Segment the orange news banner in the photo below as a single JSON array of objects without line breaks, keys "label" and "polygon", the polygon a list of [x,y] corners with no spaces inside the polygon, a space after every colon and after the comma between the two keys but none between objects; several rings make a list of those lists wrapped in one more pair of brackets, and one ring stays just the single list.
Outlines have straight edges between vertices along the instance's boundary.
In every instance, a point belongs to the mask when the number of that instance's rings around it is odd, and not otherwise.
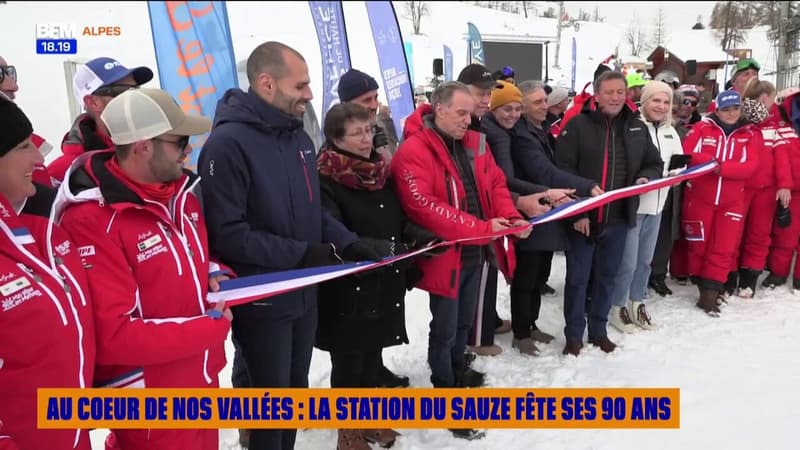
[{"label": "orange news banner", "polygon": [[411,428],[600,429],[621,428],[671,429],[680,428],[680,390],[676,388],[509,388],[453,389],[416,388],[404,389],[230,389],[58,389],[40,388],[38,392],[38,427],[43,429],[66,428],[154,428],[163,429],[186,428],[326,428]]}]

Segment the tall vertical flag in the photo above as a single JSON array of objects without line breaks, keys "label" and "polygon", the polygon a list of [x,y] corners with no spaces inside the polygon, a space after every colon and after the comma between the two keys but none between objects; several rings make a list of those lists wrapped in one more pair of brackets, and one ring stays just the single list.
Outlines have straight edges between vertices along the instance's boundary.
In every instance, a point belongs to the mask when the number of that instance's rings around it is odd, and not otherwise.
[{"label": "tall vertical flag", "polygon": [[[201,115],[213,120],[217,102],[228,89],[238,87],[238,80],[225,2],[209,1],[148,1],[148,8],[161,88],[174,96],[184,112]],[[197,158],[208,135],[192,137],[191,145],[195,150],[190,154],[189,169],[196,170]]]},{"label": "tall vertical flag", "polygon": [[383,83],[389,107],[397,130],[400,134],[405,120],[414,110],[413,91],[410,84],[409,70],[404,51],[404,46],[400,29],[392,2],[388,1],[366,1],[367,11],[380,66]]},{"label": "tall vertical flag", "polygon": [[576,39],[574,36],[572,39],[572,46],[571,69],[571,89],[574,93],[575,89],[576,80],[577,52],[577,48]]},{"label": "tall vertical flag", "polygon": [[468,53],[467,51],[468,59],[467,64],[477,63],[478,64],[485,64],[484,52],[482,40],[481,36],[476,26],[472,23],[468,23]]},{"label": "tall vertical flag", "polygon": [[413,54],[413,46],[412,42],[406,41],[404,43],[404,49],[406,61],[407,65],[409,69],[409,76],[411,81],[412,89],[413,91],[413,87],[416,86],[415,81],[414,73]]},{"label": "tall vertical flag", "polygon": [[351,68],[350,55],[341,1],[308,1],[314,22],[320,48],[323,71],[323,102],[320,117],[324,117],[330,108],[339,102],[338,91],[338,83],[341,76]]},{"label": "tall vertical flag", "polygon": [[443,73],[444,71],[444,81],[453,81],[453,55],[451,49],[445,45],[444,48],[444,59],[443,64],[444,68]]}]

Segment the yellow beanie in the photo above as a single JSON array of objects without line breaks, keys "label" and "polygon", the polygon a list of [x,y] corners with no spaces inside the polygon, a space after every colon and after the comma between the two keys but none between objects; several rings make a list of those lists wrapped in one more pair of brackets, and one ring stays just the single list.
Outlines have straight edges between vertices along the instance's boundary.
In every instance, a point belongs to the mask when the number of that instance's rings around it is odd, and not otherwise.
[{"label": "yellow beanie", "polygon": [[493,110],[509,103],[516,102],[522,103],[522,95],[519,89],[513,84],[503,81],[498,81],[496,86],[492,91],[490,103],[490,110]]}]

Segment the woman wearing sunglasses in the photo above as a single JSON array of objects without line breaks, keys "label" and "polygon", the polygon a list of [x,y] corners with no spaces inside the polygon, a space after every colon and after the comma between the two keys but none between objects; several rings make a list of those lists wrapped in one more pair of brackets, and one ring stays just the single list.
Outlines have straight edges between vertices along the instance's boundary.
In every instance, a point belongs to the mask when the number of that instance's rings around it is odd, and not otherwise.
[{"label": "woman wearing sunglasses", "polygon": [[50,219],[55,194],[52,190],[34,183],[32,176],[36,166],[44,161],[31,140],[32,125],[22,111],[12,102],[0,98],[0,187],[0,449],[19,449],[90,450],[88,430],[65,429],[61,430],[41,429],[37,426],[37,388],[86,388],[92,386],[95,357],[95,342],[91,300],[85,272],[77,248],[64,231]]}]

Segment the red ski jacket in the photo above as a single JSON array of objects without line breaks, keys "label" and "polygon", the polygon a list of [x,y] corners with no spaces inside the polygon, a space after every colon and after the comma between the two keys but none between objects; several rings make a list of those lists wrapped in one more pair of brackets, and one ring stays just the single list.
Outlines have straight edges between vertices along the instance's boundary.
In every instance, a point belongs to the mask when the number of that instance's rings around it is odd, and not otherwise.
[{"label": "red ski jacket", "polygon": [[[224,343],[231,322],[206,316],[209,274],[219,268],[209,260],[205,225],[199,202],[191,191],[200,179],[188,172],[182,179],[180,188],[167,206],[143,197],[135,186],[113,174],[105,164],[115,155],[113,151],[91,152],[78,159],[67,174],[69,182],[61,184],[57,207],[62,210],[61,223],[80,248],[95,301],[95,320],[98,339],[96,386],[117,387],[131,386],[162,387],[216,387],[218,373],[225,366]],[[187,443],[175,443],[176,447],[192,447]]]},{"label": "red ski jacket", "polygon": [[706,202],[716,205],[729,205],[742,201],[746,180],[753,176],[759,165],[759,152],[764,145],[760,132],[751,124],[743,124],[727,136],[718,122],[714,114],[695,124],[685,139],[683,145],[685,153],[692,156],[691,164],[696,165],[715,160],[720,164],[718,173],[710,173],[692,180],[688,183],[693,193]]},{"label": "red ski jacket", "polygon": [[[442,137],[431,128],[432,110],[430,104],[420,106],[407,120],[404,129],[405,139],[392,159],[391,170],[401,204],[411,220],[443,239],[450,240],[486,235],[492,232],[489,219],[499,217],[512,220],[523,218],[513,205],[504,174],[494,161],[483,134],[469,129],[463,139],[463,146],[470,155],[482,211],[487,219],[482,220],[466,212],[466,192],[455,163],[450,156]],[[416,286],[433,294],[456,299],[460,280],[461,245],[454,245],[441,255],[417,260],[424,277]],[[501,239],[472,241],[469,245],[485,245],[492,244],[501,270],[509,280],[514,269],[513,245],[506,250]]]},{"label": "red ski jacket", "polygon": [[75,449],[90,450],[88,430],[70,430],[38,429],[37,424],[37,388],[91,388],[95,358],[95,341],[91,299],[84,270],[77,247],[64,231],[49,220],[56,191],[37,185],[37,193],[28,199],[19,216],[4,197],[0,196],[0,343],[0,449],[15,448],[22,450],[49,449],[60,450]]}]

